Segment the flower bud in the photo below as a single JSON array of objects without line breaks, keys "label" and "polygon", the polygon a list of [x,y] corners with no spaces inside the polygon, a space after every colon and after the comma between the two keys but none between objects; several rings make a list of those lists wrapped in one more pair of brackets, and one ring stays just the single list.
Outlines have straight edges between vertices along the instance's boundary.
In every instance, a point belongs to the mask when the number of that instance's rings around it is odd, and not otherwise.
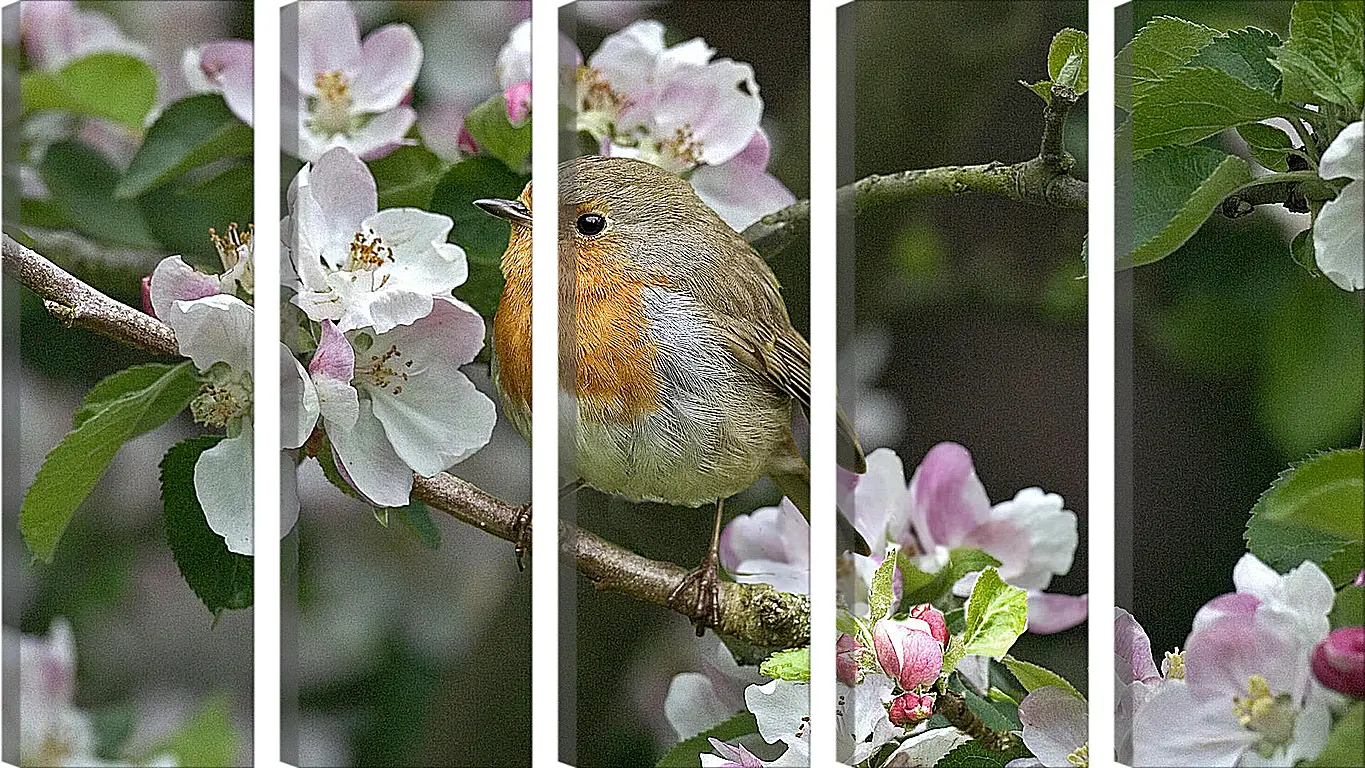
[{"label": "flower bud", "polygon": [[874,628],[874,649],[880,665],[886,674],[899,682],[902,688],[907,691],[936,681],[941,671],[943,646],[932,636],[929,625],[921,619],[910,618],[902,621],[885,619],[877,622]]},{"label": "flower bud", "polygon": [[913,607],[909,613],[910,617],[920,619],[929,625],[931,634],[940,644],[946,646],[948,639],[948,634],[945,617],[943,613],[929,604],[925,603]]},{"label": "flower bud", "polygon": [[853,637],[845,633],[840,636],[836,643],[836,676],[840,683],[850,686],[856,685],[859,681],[860,675],[856,657],[857,652],[861,647]]},{"label": "flower bud", "polygon": [[934,694],[927,694],[921,695],[907,692],[893,700],[888,715],[890,720],[894,725],[906,727],[914,725],[927,719],[933,715],[933,706],[936,698]]},{"label": "flower bud", "polygon": [[1358,626],[1341,628],[1331,632],[1315,649],[1312,656],[1312,669],[1316,678],[1327,687],[1359,699],[1365,699],[1365,627]]}]

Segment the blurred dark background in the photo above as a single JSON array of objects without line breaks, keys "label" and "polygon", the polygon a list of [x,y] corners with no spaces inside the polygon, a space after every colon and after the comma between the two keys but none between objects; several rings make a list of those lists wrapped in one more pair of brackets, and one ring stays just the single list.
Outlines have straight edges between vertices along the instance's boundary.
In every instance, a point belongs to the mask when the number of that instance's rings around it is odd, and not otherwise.
[{"label": "blurred dark background", "polygon": [[[1252,505],[1290,463],[1321,450],[1359,445],[1362,401],[1362,301],[1294,264],[1288,251],[1292,237],[1310,224],[1308,216],[1289,213],[1278,207],[1260,206],[1254,214],[1232,221],[1215,214],[1185,246],[1164,260],[1120,276],[1118,294],[1131,296],[1132,322],[1119,318],[1120,349],[1130,333],[1132,360],[1118,359],[1119,369],[1131,366],[1132,389],[1118,391],[1120,413],[1131,403],[1131,514],[1117,519],[1119,562],[1128,557],[1133,566],[1116,573],[1119,605],[1129,608],[1148,631],[1156,654],[1184,645],[1195,611],[1213,597],[1232,590],[1231,569],[1246,550],[1242,535]],[[1120,11],[1117,34],[1120,44],[1155,15],[1174,15],[1222,30],[1257,26],[1287,37],[1292,2],[1140,2]],[[1223,133],[1223,147],[1246,155],[1235,136]],[[1125,490],[1121,483],[1119,505],[1123,511]],[[1132,215],[1121,206],[1116,216]]]},{"label": "blurred dark background", "polygon": [[[1086,287],[1082,247],[1087,227],[1086,212],[1046,209],[991,196],[917,198],[868,208],[839,230],[854,238],[853,261],[841,260],[840,397],[852,414],[866,449],[893,447],[905,465],[907,480],[931,446],[949,440],[967,447],[993,504],[1031,485],[1060,495],[1079,518],[1081,541],[1070,573],[1053,579],[1049,592],[1086,593],[1087,470]],[[853,104],[840,104],[840,149],[840,183],[908,169],[1027,160],[1039,154],[1044,103],[1016,81],[1047,80],[1046,54],[1053,36],[1064,27],[1086,30],[1087,10],[1084,2],[859,2],[840,10],[841,44],[840,93],[852,92]],[[1086,675],[1085,625],[1054,636],[1024,635],[1016,654],[1054,670],[1084,690]],[[1082,97],[1067,123],[1066,147],[1078,159],[1077,176],[1086,178],[1086,118],[1089,99]]]},{"label": "blurred dark background", "polygon": [[[562,758],[583,766],[653,765],[678,738],[664,716],[663,702],[674,673],[701,670],[701,652],[710,645],[697,639],[690,624],[680,615],[609,593],[597,593],[588,581],[566,572],[561,583],[576,587],[575,603],[562,603],[560,621],[575,630],[562,662],[564,673],[577,669],[576,689],[561,697],[561,733],[567,735]],[[563,32],[573,38],[587,60],[606,36],[642,18],[663,22],[669,46],[700,36],[721,57],[752,64],[764,104],[762,124],[773,142],[769,170],[800,199],[809,196],[809,4],[801,1],[624,3],[583,0],[561,14]],[[561,507],[566,517],[576,508],[577,520],[585,528],[644,555],[692,568],[700,563],[710,540],[712,510],[636,504],[584,489]],[[790,249],[773,263],[794,325],[804,333],[809,331],[809,261],[805,249]],[[727,518],[778,502],[780,496],[767,480],[726,503]]]}]

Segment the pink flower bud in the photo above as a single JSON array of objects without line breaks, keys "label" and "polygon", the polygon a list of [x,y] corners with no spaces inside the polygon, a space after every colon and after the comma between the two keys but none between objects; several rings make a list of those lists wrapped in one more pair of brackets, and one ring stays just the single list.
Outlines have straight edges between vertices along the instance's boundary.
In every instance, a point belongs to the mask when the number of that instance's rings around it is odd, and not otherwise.
[{"label": "pink flower bud", "polygon": [[1342,627],[1330,633],[1327,638],[1317,645],[1312,655],[1312,670],[1319,681],[1327,687],[1359,699],[1365,699],[1365,627]]},{"label": "pink flower bud", "polygon": [[890,707],[889,716],[890,721],[895,725],[906,727],[914,725],[927,719],[933,715],[933,707],[935,700],[935,694],[927,694],[921,695],[907,692],[894,699]]},{"label": "pink flower bud", "polygon": [[901,621],[885,620],[878,621],[874,628],[874,648],[880,665],[886,674],[899,682],[902,688],[907,691],[936,681],[941,671],[943,646],[932,636],[928,623],[920,619],[912,618]]},{"label": "pink flower bud", "polygon": [[151,275],[146,275],[141,278],[141,294],[143,310],[146,314],[156,317],[151,298]]},{"label": "pink flower bud", "polygon": [[1362,570],[1358,575],[1353,581],[1353,585],[1357,586],[1361,586],[1365,585],[1365,570]]},{"label": "pink flower bud", "polygon": [[515,126],[520,125],[530,116],[532,104],[532,85],[530,80],[513,84],[506,89],[504,93],[509,122]]},{"label": "pink flower bud", "polygon": [[943,613],[929,604],[925,603],[913,607],[909,613],[910,617],[921,619],[929,625],[931,634],[940,644],[946,646],[948,639],[948,632],[946,626],[946,621]]},{"label": "pink flower bud", "polygon": [[852,686],[858,684],[860,675],[856,658],[856,653],[861,647],[853,637],[847,634],[842,634],[836,644],[836,675],[838,680],[845,685]]}]

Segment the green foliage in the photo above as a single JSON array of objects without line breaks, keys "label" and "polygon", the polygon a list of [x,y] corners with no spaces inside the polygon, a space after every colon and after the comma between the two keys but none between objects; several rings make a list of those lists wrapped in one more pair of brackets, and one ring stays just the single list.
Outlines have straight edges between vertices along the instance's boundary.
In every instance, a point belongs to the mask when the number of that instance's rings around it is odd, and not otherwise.
[{"label": "green foliage", "polygon": [[188,263],[213,271],[221,270],[216,253],[208,234],[210,227],[224,233],[229,223],[236,222],[244,226],[253,219],[253,167],[248,164],[237,164],[207,179],[194,180],[199,174],[187,174],[172,182],[155,187],[137,198],[137,204],[147,225],[165,251],[182,254]]},{"label": "green foliage", "polygon": [[1025,628],[1027,620],[1027,598],[1024,590],[1007,584],[1000,578],[995,568],[991,567],[984,570],[978,578],[966,605],[966,628],[964,632],[964,649],[966,653],[997,658],[1005,655]]},{"label": "green foliage", "polygon": [[532,126],[530,119],[517,126],[512,125],[508,118],[505,98],[500,92],[470,111],[465,117],[464,127],[480,148],[481,154],[485,153],[502,161],[511,169],[521,169],[531,151]]},{"label": "green foliage", "polygon": [[968,709],[981,718],[984,723],[993,730],[1017,730],[1022,727],[1018,717],[1017,706],[1010,700],[992,700],[982,697],[969,687],[964,687],[962,693]]},{"label": "green foliage", "polygon": [[1250,28],[1229,31],[1211,40],[1187,65],[1193,68],[1207,67],[1225,72],[1249,87],[1263,91],[1273,96],[1278,96],[1281,79],[1280,72],[1270,63],[1271,49],[1281,44],[1280,38],[1273,33],[1262,29]]},{"label": "green foliage", "polygon": [[994,752],[983,747],[979,741],[971,740],[953,749],[936,763],[935,768],[1002,768],[1012,760],[1029,757],[1030,753],[1021,745],[1007,752]]},{"label": "green foliage", "polygon": [[806,647],[775,652],[760,664],[760,673],[766,676],[777,679],[800,682],[810,682],[810,647]]},{"label": "green foliage", "polygon": [[874,623],[888,617],[896,606],[896,600],[894,592],[894,576],[900,549],[892,549],[875,571],[869,591],[869,620]]},{"label": "green foliage", "polygon": [[1264,90],[1250,86],[1222,69],[1202,68],[1181,68],[1149,88],[1135,102],[1132,119],[1134,157],[1162,147],[1190,145],[1228,128],[1294,112]]},{"label": "green foliage", "polygon": [[107,52],[93,54],[71,62],[55,73],[32,70],[23,74],[20,81],[22,111],[26,115],[32,112],[54,109],[81,116],[106,119],[135,130],[141,130],[144,119],[156,101],[157,81],[155,71],[145,62],[129,54]]},{"label": "green foliage", "polygon": [[1365,99],[1365,21],[1365,6],[1357,0],[1301,0],[1294,4],[1291,14],[1289,41],[1274,51],[1273,65],[1283,72],[1283,96],[1287,99],[1314,104],[1333,103],[1358,119]]},{"label": "green foliage", "polygon": [[194,468],[202,453],[216,445],[222,438],[216,434],[188,439],[179,443],[167,452],[161,464],[161,482],[166,535],[172,554],[183,577],[210,612],[216,615],[225,610],[251,607],[253,599],[253,562],[251,557],[229,551],[225,541],[209,527],[195,490]]},{"label": "green foliage", "polygon": [[1261,123],[1251,123],[1237,127],[1240,137],[1247,143],[1249,151],[1255,161],[1270,170],[1283,173],[1288,171],[1288,156],[1294,152],[1290,138],[1283,130]]},{"label": "green foliage", "polygon": [[1219,33],[1205,26],[1174,17],[1161,16],[1155,18],[1137,32],[1133,40],[1120,52],[1116,65],[1116,105],[1128,112],[1132,112],[1134,101],[1143,97],[1169,74],[1188,62]]},{"label": "green foliage", "polygon": [[117,373],[97,385],[91,393],[98,399],[87,401],[77,413],[79,423],[49,452],[25,496],[20,513],[20,526],[24,539],[35,558],[49,563],[73,513],[90,493],[121,446],[130,439],[157,427],[183,410],[198,390],[199,385],[192,363],[186,362],[164,367],[159,376],[149,383],[150,372]]},{"label": "green foliage", "polygon": [[700,755],[713,751],[708,739],[713,738],[722,741],[730,741],[749,734],[757,733],[757,723],[753,714],[746,711],[736,714],[710,729],[678,743],[669,749],[657,764],[661,768],[693,768],[700,764]]},{"label": "green foliage", "polygon": [[465,249],[469,265],[469,278],[465,284],[456,288],[454,293],[485,317],[493,317],[502,289],[501,257],[507,246],[510,233],[510,223],[484,212],[473,205],[473,201],[484,198],[516,199],[530,178],[514,172],[498,159],[480,156],[465,159],[455,164],[442,176],[432,195],[430,210],[450,217],[454,221],[450,239]]},{"label": "green foliage", "polygon": [[1365,554],[1362,544],[1362,509],[1365,504],[1365,456],[1360,448],[1325,452],[1295,464],[1281,474],[1253,507],[1245,535],[1249,550],[1277,570],[1285,572],[1307,560],[1317,562],[1337,586],[1350,582],[1361,570]]},{"label": "green foliage", "polygon": [[[155,241],[144,222],[141,210],[134,201],[117,198],[115,192],[119,179],[119,172],[97,151],[80,142],[66,141],[55,144],[48,148],[38,166],[39,174],[51,193],[53,202],[48,223],[70,228],[105,244],[147,249],[154,247]],[[28,225],[37,224],[24,217],[23,224]]]},{"label": "green foliage", "polygon": [[1349,705],[1345,713],[1336,722],[1329,736],[1327,744],[1316,759],[1305,764],[1313,768],[1336,768],[1365,765],[1365,702],[1355,701]]},{"label": "green foliage", "polygon": [[367,163],[376,183],[379,209],[402,207],[426,208],[430,203],[435,188],[448,166],[430,150],[420,146],[403,146],[382,157]]},{"label": "green foliage", "polygon": [[403,507],[390,509],[391,516],[395,518],[427,548],[433,550],[439,549],[441,542],[441,532],[431,519],[429,508],[422,502],[414,499],[407,505]]},{"label": "green foliage", "polygon": [[1051,104],[1051,89],[1055,82],[1072,87],[1078,96],[1084,94],[1088,89],[1088,41],[1086,33],[1072,28],[1064,28],[1055,35],[1049,47],[1047,66],[1050,79],[1031,84],[1024,81],[1018,81],[1037,94],[1047,103]]},{"label": "green foliage", "polygon": [[1365,625],[1365,586],[1351,585],[1341,589],[1337,594],[1329,618],[1333,629],[1344,627]]},{"label": "green foliage", "polygon": [[228,700],[222,696],[214,696],[208,700],[194,716],[169,736],[165,741],[148,751],[142,762],[167,753],[175,756],[177,764],[181,766],[225,766],[237,764],[239,737],[231,721]]},{"label": "green foliage", "polygon": [[1038,688],[1049,686],[1055,686],[1083,701],[1086,700],[1074,686],[1059,675],[1041,666],[1006,655],[999,659],[1009,670],[1019,682],[1025,690],[1030,692]]},{"label": "green foliage", "polygon": [[183,99],[172,104],[160,115],[148,131],[142,144],[116,189],[117,196],[127,198],[135,197],[193,168],[224,159],[251,157],[253,150],[253,131],[233,115],[220,95],[202,94]]},{"label": "green foliage", "polygon": [[1001,564],[998,560],[984,551],[968,547],[957,547],[950,550],[948,562],[936,572],[931,574],[919,570],[904,552],[898,552],[898,563],[903,579],[902,589],[903,603],[909,605],[935,602],[949,593],[953,585],[967,574]]},{"label": "green foliage", "polygon": [[1176,251],[1199,229],[1224,198],[1251,180],[1250,165],[1240,158],[1206,147],[1166,147],[1145,155],[1132,164],[1132,193],[1133,207],[1132,242],[1128,248],[1119,247],[1118,266],[1122,269],[1154,262]]}]

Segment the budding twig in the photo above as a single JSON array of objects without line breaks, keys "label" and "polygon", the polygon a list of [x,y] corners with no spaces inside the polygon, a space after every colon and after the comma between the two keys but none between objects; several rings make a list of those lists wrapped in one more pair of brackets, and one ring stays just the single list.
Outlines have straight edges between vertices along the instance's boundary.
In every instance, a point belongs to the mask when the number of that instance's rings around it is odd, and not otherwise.
[{"label": "budding twig", "polygon": [[934,708],[936,712],[944,715],[951,725],[980,743],[982,747],[992,751],[1006,752],[1019,745],[1019,739],[1011,732],[993,730],[975,713],[969,709],[963,695],[947,687],[945,678],[941,678],[935,685],[936,698]]},{"label": "budding twig", "polygon": [[[126,345],[168,356],[179,356],[173,330],[155,318],[105,295],[5,234],[3,238],[3,271],[43,298],[49,311],[70,326],[88,329]],[[560,522],[561,556],[573,560],[577,570],[601,589],[619,592],[638,600],[670,608],[669,597],[687,572],[677,565],[648,559],[567,523]],[[786,648],[809,644],[809,604],[808,597],[780,592],[766,585],[726,583],[722,585],[720,633],[762,648]],[[427,478],[414,475],[413,495],[431,507],[507,541],[517,541],[522,532],[518,527],[526,508],[500,500],[469,482],[446,472]]]}]

